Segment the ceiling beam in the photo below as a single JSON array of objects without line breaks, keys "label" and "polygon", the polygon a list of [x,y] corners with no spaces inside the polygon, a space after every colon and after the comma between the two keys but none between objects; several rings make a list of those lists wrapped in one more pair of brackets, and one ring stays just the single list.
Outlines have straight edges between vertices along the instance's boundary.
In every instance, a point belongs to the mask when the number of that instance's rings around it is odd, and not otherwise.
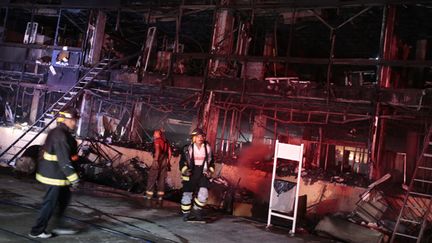
[{"label": "ceiling beam", "polygon": [[25,82],[21,82],[19,83],[15,81],[0,81],[0,85],[12,85],[14,86],[19,85],[21,87],[32,88],[40,90],[49,90],[49,86],[45,84],[37,84]]},{"label": "ceiling beam", "polygon": [[[11,3],[7,0],[0,0],[0,7],[35,8],[55,8],[78,9],[90,9],[94,8],[101,9],[109,9],[116,10],[119,8],[130,8],[136,11],[148,11],[149,7],[155,10],[159,8],[165,10],[168,8],[179,9],[179,8],[196,10],[201,9],[211,9],[220,8],[220,6],[213,4],[187,4],[181,5],[180,1],[177,3],[173,3],[169,1],[159,1],[159,4],[146,3],[133,5],[134,4],[121,4],[121,2],[117,0],[105,0],[102,5],[100,1],[67,1],[63,0],[61,4],[44,4],[22,3]],[[296,0],[286,0],[282,3],[257,3],[253,5],[247,4],[233,4],[226,7],[240,10],[263,9],[294,9],[327,8],[352,7],[359,6],[380,6],[388,4],[402,4],[406,5],[413,4],[427,4],[431,2],[427,0],[319,0],[304,0],[300,1]]]},{"label": "ceiling beam", "polygon": [[[316,64],[326,65],[330,62],[328,58],[320,58],[298,57],[282,57],[260,56],[251,56],[229,55],[221,55],[202,53],[178,53],[173,55],[177,56],[177,58],[202,59],[213,59],[237,61],[264,62],[289,63],[308,64]],[[411,67],[428,67],[432,66],[432,60],[381,60],[373,58],[332,58],[332,64],[339,65],[347,65],[368,66],[383,65],[388,66]]]}]

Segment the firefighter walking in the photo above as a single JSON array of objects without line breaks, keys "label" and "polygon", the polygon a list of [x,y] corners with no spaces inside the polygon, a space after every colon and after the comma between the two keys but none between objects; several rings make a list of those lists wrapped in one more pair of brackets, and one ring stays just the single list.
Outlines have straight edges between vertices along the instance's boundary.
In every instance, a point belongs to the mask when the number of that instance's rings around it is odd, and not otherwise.
[{"label": "firefighter walking", "polygon": [[[44,145],[44,150],[43,159],[38,164],[36,175],[36,179],[46,185],[46,191],[38,217],[35,224],[32,228],[29,236],[33,238],[48,238],[53,237],[51,233],[46,232],[48,223],[58,205],[58,212],[56,216],[59,221],[61,228],[61,219],[69,203],[71,197],[70,186],[76,187],[80,179],[73,166],[73,162],[78,160],[77,149],[77,143],[75,139],[72,135],[73,130],[75,130],[79,116],[78,112],[71,108],[64,111],[60,112],[57,118],[57,127],[53,129],[49,132]],[[77,233],[76,229],[58,228],[52,231],[56,234],[72,234]]]},{"label": "firefighter walking", "polygon": [[145,199],[149,202],[153,198],[155,189],[157,183],[157,198],[160,203],[163,201],[165,182],[167,175],[168,170],[171,157],[171,148],[162,131],[158,129],[154,131],[153,138],[154,136],[154,153],[153,160],[148,176]]},{"label": "firefighter walking", "polygon": [[181,201],[181,208],[183,215],[183,221],[194,220],[203,221],[202,210],[206,204],[208,197],[208,187],[210,183],[209,179],[215,170],[213,156],[210,146],[205,140],[205,134],[202,129],[197,128],[191,133],[192,139],[192,144],[185,146],[179,165],[182,176],[183,189],[183,193]]}]

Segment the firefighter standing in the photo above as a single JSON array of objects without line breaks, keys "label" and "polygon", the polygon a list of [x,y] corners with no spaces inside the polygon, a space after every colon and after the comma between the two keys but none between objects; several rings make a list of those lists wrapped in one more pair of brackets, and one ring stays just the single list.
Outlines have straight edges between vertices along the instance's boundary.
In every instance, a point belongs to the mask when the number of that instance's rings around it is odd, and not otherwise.
[{"label": "firefighter standing", "polygon": [[[180,162],[180,168],[182,176],[183,188],[183,193],[181,201],[181,207],[183,215],[183,220],[187,221],[192,219],[202,221],[202,209],[206,204],[208,196],[208,187],[210,182],[209,179],[214,172],[214,162],[212,152],[209,144],[205,140],[205,134],[202,129],[196,128],[191,134],[193,143],[185,147]],[[194,193],[196,194],[194,199]],[[191,214],[191,209],[193,209]]]},{"label": "firefighter standing", "polygon": [[[79,116],[78,112],[71,108],[64,111],[60,112],[57,118],[57,127],[53,129],[49,132],[44,145],[44,150],[43,159],[39,162],[36,174],[36,179],[40,182],[46,185],[46,192],[36,223],[32,228],[29,236],[33,238],[49,238],[53,235],[45,231],[49,221],[57,205],[58,205],[58,211],[57,216],[60,221],[70,200],[71,195],[70,186],[74,187],[78,186],[79,178],[72,164],[74,161],[78,160],[77,149],[77,143],[75,139],[72,135],[73,130],[75,130]],[[53,229],[54,234],[72,234],[77,233],[77,230],[62,228]]]},{"label": "firefighter standing", "polygon": [[171,157],[171,150],[170,146],[163,133],[162,130],[155,130],[153,135],[154,139],[154,152],[153,161],[149,171],[147,184],[146,189],[146,194],[145,199],[150,200],[153,198],[155,186],[157,182],[157,197],[160,203],[162,202],[164,194],[165,182]]}]

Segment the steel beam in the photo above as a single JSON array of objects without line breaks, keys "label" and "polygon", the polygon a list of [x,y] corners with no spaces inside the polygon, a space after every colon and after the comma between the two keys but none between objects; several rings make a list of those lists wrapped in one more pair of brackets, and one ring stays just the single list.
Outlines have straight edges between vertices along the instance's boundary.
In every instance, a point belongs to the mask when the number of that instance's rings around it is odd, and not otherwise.
[{"label": "steel beam", "polygon": [[61,18],[62,14],[62,9],[59,9],[58,12],[58,17],[56,27],[54,41],[54,46],[58,46],[58,36],[60,25]]},{"label": "steel beam", "polygon": [[87,32],[81,27],[70,17],[66,14],[62,15],[73,25],[79,30],[83,33]]},{"label": "steel beam", "polygon": [[[246,61],[250,62],[254,61],[259,62],[269,62],[286,63],[309,64],[325,65],[329,64],[329,58],[313,58],[291,57],[250,56],[230,55],[222,55],[202,53],[177,53],[176,56],[180,58],[199,59],[214,59],[229,60]],[[374,58],[334,58],[332,64],[337,65],[346,65],[367,66],[371,66],[382,65],[387,66],[410,67],[428,67],[432,66],[432,60],[378,60]]]},{"label": "steel beam", "polygon": [[[125,10],[129,8],[135,11],[145,11],[150,7],[155,10],[160,9],[165,11],[170,8],[176,9],[180,6],[185,9],[210,9],[221,8],[216,4],[191,4],[171,3],[167,1],[159,1],[159,4],[149,3],[145,3],[137,5],[131,4],[122,4],[118,1],[112,0],[110,1],[103,1],[103,3],[92,1],[87,1],[88,3],[81,1],[74,3],[70,1],[63,2],[59,4],[10,3],[9,1],[0,1],[0,7],[27,8],[49,8],[88,9],[106,9],[114,11],[120,7]],[[280,10],[297,8],[298,9],[323,8],[358,7],[359,6],[381,6],[387,4],[403,4],[407,5],[414,4],[428,4],[431,2],[427,0],[344,0],[319,0],[321,1],[313,0],[285,0],[278,3],[256,3],[252,5],[250,4],[230,4],[228,7],[232,9],[242,10],[261,9],[282,9]]]}]

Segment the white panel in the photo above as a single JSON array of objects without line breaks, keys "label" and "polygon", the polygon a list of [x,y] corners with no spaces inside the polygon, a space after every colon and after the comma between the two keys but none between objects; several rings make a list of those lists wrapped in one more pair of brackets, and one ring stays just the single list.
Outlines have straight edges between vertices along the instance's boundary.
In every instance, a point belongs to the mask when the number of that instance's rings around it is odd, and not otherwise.
[{"label": "white panel", "polygon": [[275,156],[278,158],[286,159],[296,161],[301,161],[303,156],[301,153],[301,149],[302,151],[301,145],[293,145],[289,144],[279,143],[278,150]]}]

